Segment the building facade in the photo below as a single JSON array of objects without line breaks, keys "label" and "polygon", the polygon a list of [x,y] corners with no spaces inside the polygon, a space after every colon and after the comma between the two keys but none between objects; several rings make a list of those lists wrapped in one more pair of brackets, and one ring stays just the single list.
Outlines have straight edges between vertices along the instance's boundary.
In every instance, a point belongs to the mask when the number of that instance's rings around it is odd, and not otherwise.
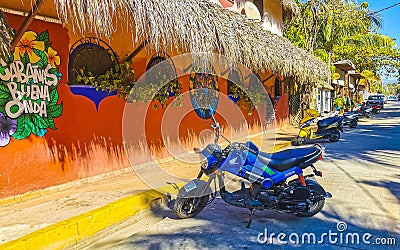
[{"label": "building facade", "polygon": [[[208,44],[219,43],[224,48],[217,52],[233,57],[238,50],[243,57],[235,58],[254,71],[276,105],[276,122],[279,126],[288,123],[290,94],[295,85],[294,80],[300,82],[304,79],[326,77],[327,71],[323,63],[292,45],[281,37],[284,16],[296,11],[292,1],[271,0],[267,1],[252,1],[262,12],[262,23],[249,20],[242,8],[238,14],[228,8],[242,6],[243,2],[233,2],[222,0],[218,4],[207,1],[136,1],[140,4],[158,4],[166,9],[173,9],[172,3],[186,8],[176,8],[177,16],[184,20],[167,20],[163,16],[153,19],[162,21],[153,24],[149,22],[135,23],[137,29],[126,29],[127,24],[143,18],[137,12],[128,13],[115,1],[119,14],[99,17],[104,22],[96,22],[88,9],[82,10],[83,20],[95,30],[85,31],[81,21],[76,19],[79,15],[66,7],[57,11],[54,1],[37,1],[37,6],[32,8],[30,0],[16,1],[0,0],[0,8],[7,23],[21,37],[15,43],[11,58],[1,60],[0,75],[0,120],[2,125],[0,151],[0,198],[8,197],[130,167],[130,163],[125,152],[122,124],[126,102],[117,92],[101,91],[89,84],[89,78],[82,77],[81,71],[89,69],[92,74],[106,75],[108,68],[129,64],[136,80],[157,63],[171,57],[199,48],[207,48]],[[175,95],[172,89],[168,94],[172,98],[164,102],[161,98],[153,101],[145,122],[146,140],[150,149],[158,149],[163,147],[162,119]],[[185,140],[192,136],[196,137],[207,127],[194,111],[186,114],[179,128],[179,136]],[[196,19],[199,24],[190,28],[180,11],[185,14],[189,7],[198,8],[200,14],[208,13],[214,22],[208,20]],[[176,80],[181,84],[180,93],[190,89],[190,76],[181,76]],[[219,92],[229,96],[228,79],[218,78]],[[242,108],[243,115],[249,124],[255,123],[257,114]],[[297,66],[305,57],[315,64],[303,70]],[[209,36],[200,28],[206,25],[220,32],[218,36],[211,32]],[[178,29],[161,27],[169,21],[182,26]],[[141,39],[147,26],[151,39]],[[111,19],[119,16],[126,18],[123,22]],[[26,15],[37,7],[40,12]],[[172,64],[170,70],[176,74],[176,70]],[[162,44],[168,35],[171,39]],[[156,12],[167,17],[168,13]],[[77,6],[77,10],[89,6]],[[92,23],[111,26],[96,26]],[[251,80],[241,79],[246,84]],[[177,106],[174,113],[180,113]],[[197,39],[204,35],[207,39]],[[139,159],[140,163],[149,159]],[[228,26],[235,23],[236,28]],[[137,145],[141,145],[142,141],[137,141]],[[200,30],[189,30],[194,27]],[[188,41],[189,46],[182,41]]]}]

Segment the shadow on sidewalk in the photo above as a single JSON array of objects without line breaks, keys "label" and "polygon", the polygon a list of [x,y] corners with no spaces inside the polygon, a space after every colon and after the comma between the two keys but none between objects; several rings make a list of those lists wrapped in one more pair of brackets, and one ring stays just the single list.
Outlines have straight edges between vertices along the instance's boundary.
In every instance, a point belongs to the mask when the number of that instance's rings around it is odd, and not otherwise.
[{"label": "shadow on sidewalk", "polygon": [[[271,211],[257,211],[254,216],[253,222],[250,228],[245,228],[249,218],[249,210],[238,208],[226,204],[217,198],[213,203],[209,205],[193,219],[177,219],[172,210],[166,207],[152,209],[153,214],[163,220],[153,226],[149,226],[145,231],[133,235],[120,242],[106,242],[114,247],[140,249],[144,246],[148,249],[173,249],[177,248],[198,249],[265,249],[266,245],[273,245],[274,249],[300,248],[305,246],[312,249],[341,249],[345,247],[356,248],[366,248],[369,244],[363,242],[363,235],[367,233],[372,237],[368,239],[371,243],[378,238],[393,239],[398,242],[400,238],[400,234],[390,230],[381,230],[360,225],[347,221],[346,218],[341,218],[336,211],[322,211],[319,215],[309,218],[300,218],[293,215],[279,213]],[[286,238],[279,238],[288,242],[283,244],[279,243],[277,238],[279,233],[284,233]],[[338,222],[347,227],[342,232],[338,228]],[[327,237],[330,231],[336,236],[331,239]],[[261,244],[260,240],[268,239],[267,243]],[[350,216],[350,220],[354,221],[355,216]]]},{"label": "shadow on sidewalk", "polygon": [[[400,202],[400,183],[398,182],[382,180],[383,181],[375,181],[377,182],[369,181],[364,181],[360,182],[362,183],[373,186],[386,188],[388,190],[396,197],[399,202]],[[397,178],[398,180],[400,177],[400,175],[398,175]]]}]

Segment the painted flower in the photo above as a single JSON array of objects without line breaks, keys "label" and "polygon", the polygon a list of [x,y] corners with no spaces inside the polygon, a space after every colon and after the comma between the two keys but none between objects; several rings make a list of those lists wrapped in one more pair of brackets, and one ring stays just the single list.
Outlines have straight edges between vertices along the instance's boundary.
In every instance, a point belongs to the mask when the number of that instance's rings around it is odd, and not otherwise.
[{"label": "painted flower", "polygon": [[10,141],[10,136],[14,134],[16,132],[17,126],[17,120],[15,119],[11,119],[7,117],[5,117],[3,113],[0,113],[0,147],[3,147],[8,145]]},{"label": "painted flower", "polygon": [[45,45],[43,41],[36,41],[37,35],[34,31],[29,31],[24,33],[24,34],[18,43],[17,43],[14,54],[14,60],[20,60],[24,55],[26,53],[28,54],[30,62],[33,63],[37,63],[40,59],[40,57],[34,53],[34,49],[38,49],[39,50],[44,51]]},{"label": "painted flower", "polygon": [[55,65],[60,65],[60,56],[57,55],[57,51],[53,50],[50,46],[47,53],[45,52],[48,59],[48,63],[54,68],[57,66]]}]

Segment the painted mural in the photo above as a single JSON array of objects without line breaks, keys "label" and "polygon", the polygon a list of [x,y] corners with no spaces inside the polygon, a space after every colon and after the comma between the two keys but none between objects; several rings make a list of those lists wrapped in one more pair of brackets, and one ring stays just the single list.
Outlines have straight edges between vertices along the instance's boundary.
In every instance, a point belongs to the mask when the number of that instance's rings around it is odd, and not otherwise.
[{"label": "painted mural", "polygon": [[47,29],[39,34],[33,31],[27,31],[23,36],[16,46],[14,54],[7,60],[1,60],[0,69],[0,147],[6,146],[10,143],[11,137],[19,140],[24,139],[33,134],[42,137],[51,129],[56,130],[54,119],[61,116],[63,109],[63,104],[59,102],[59,94],[57,88],[60,83],[61,75],[57,67],[61,62],[60,57],[52,47]]}]

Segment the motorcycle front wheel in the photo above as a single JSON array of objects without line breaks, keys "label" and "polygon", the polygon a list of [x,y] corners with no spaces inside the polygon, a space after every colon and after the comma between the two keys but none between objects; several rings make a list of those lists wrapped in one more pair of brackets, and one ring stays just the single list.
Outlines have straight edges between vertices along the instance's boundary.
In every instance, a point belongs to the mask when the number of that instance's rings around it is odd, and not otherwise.
[{"label": "motorcycle front wheel", "polygon": [[329,136],[329,141],[332,142],[337,142],[340,138],[340,131],[336,129],[334,130],[333,130]]},{"label": "motorcycle front wheel", "polygon": [[196,216],[198,213],[202,211],[207,204],[208,200],[208,195],[200,197],[182,198],[177,198],[174,205],[174,214],[178,217],[182,219],[189,218]]},{"label": "motorcycle front wheel", "polygon": [[[296,216],[301,217],[311,217],[315,215],[316,214],[321,211],[324,206],[325,202],[324,198],[323,200],[320,200],[312,204],[310,210],[306,212],[299,212],[295,214]],[[322,195],[314,191],[311,191],[311,197],[319,196]]]},{"label": "motorcycle front wheel", "polygon": [[352,120],[349,124],[350,127],[352,128],[356,128],[358,124],[357,120]]}]

